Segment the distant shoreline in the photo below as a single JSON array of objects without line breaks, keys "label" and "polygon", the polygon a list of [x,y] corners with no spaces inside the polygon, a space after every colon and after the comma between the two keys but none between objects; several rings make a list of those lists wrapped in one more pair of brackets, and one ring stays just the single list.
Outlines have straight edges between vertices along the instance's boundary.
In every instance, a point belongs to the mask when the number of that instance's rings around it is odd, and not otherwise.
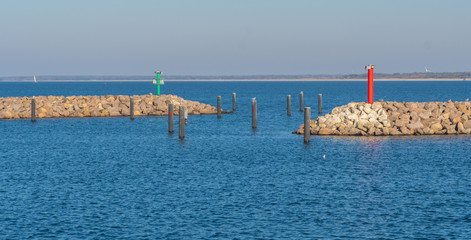
[{"label": "distant shoreline", "polygon": [[[167,82],[328,82],[330,81],[335,82],[342,81],[340,82],[359,81],[367,81],[367,79],[327,79],[305,78],[300,79],[195,79],[191,80],[187,79],[178,79],[164,80]],[[393,78],[383,79],[376,79],[373,81],[464,81],[463,79],[453,78],[423,78],[413,79]],[[40,80],[37,82],[150,82],[153,80],[149,79],[147,80]],[[0,82],[31,82],[33,81],[19,80],[0,80]]]},{"label": "distant shoreline", "polygon": [[[166,75],[162,76],[168,81],[194,81],[205,82],[210,81],[215,82],[228,81],[232,82],[247,81],[256,81],[260,82],[271,81],[275,82],[286,81],[365,81],[368,77],[367,73],[360,74],[286,74],[288,75],[272,74],[244,75]],[[48,75],[0,76],[0,81],[20,81],[32,82],[35,76],[38,82],[51,81],[56,81],[67,82],[72,81],[76,82],[89,81],[102,82],[107,81],[112,82],[127,81],[151,81],[156,75],[144,75]],[[425,72],[403,73],[385,73],[377,72],[373,75],[377,81],[460,81],[464,79],[471,79],[471,72]]]}]

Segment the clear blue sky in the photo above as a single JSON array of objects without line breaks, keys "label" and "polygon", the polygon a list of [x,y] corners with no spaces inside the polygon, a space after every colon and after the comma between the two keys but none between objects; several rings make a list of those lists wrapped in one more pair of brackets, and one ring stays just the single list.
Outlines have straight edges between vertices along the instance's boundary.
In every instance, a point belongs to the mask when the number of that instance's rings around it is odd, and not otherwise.
[{"label": "clear blue sky", "polygon": [[228,1],[218,0],[126,1],[86,0],[74,1],[52,0],[31,1],[2,0],[0,4],[0,76],[49,75],[147,75],[158,69],[169,75],[323,74],[364,73],[363,66],[370,63],[377,65],[376,72],[421,72],[425,65],[435,72],[471,71],[471,0],[390,0],[386,1],[342,0],[297,0],[289,1],[267,0],[246,0]]}]

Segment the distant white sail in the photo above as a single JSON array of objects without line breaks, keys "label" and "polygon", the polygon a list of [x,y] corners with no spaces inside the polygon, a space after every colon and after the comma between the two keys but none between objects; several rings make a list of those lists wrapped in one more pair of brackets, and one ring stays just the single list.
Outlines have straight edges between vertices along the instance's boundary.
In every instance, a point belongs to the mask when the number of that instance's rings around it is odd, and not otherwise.
[{"label": "distant white sail", "polygon": [[37,80],[35,74],[34,77],[34,83],[37,83]]}]

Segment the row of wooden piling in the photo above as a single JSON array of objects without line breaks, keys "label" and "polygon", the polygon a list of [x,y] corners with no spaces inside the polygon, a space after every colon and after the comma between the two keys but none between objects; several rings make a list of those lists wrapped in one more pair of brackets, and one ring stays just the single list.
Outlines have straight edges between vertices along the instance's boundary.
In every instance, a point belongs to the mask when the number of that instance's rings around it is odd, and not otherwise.
[{"label": "row of wooden piling", "polygon": [[[184,106],[180,106],[179,109],[179,137],[180,139],[184,139],[185,133],[185,115],[186,110]],[[168,129],[169,133],[173,133],[174,131],[174,106],[171,102],[169,105],[168,103]]]},{"label": "row of wooden piling", "polygon": [[[31,106],[31,119],[34,123],[36,120],[36,103],[35,99],[32,99]],[[222,111],[221,104],[221,96],[217,96],[217,118],[221,118]],[[130,100],[130,119],[134,121],[134,99],[131,95]],[[291,95],[287,95],[287,115],[291,117]],[[322,115],[322,94],[318,94],[318,113]],[[232,93],[232,107],[233,111],[236,111],[236,93]],[[300,92],[300,111],[303,112],[303,92]]]},{"label": "row of wooden piling", "polygon": [[[311,108],[309,107],[303,107],[303,92],[301,91],[299,97],[300,95],[300,111],[303,112],[304,110],[304,142],[306,143],[310,142],[310,124]],[[287,115],[291,117],[291,95],[287,95]],[[318,113],[322,115],[322,94],[318,94]]]},{"label": "row of wooden piling", "polygon": [[[310,120],[311,108],[307,107],[303,108],[303,92],[300,92],[300,111],[303,112],[304,110],[304,142],[309,142],[310,138]],[[185,135],[185,120],[186,110],[184,106],[179,106],[179,138],[183,139]],[[169,103],[168,108],[168,131],[173,134],[174,131],[174,105]],[[252,100],[252,128],[255,129],[257,128],[257,102],[254,97]],[[36,100],[33,98],[31,102],[31,121],[34,122],[36,121]],[[221,118],[222,111],[221,102],[221,96],[217,96],[217,117]],[[130,100],[130,119],[134,121],[134,99],[131,95]],[[291,95],[287,95],[287,115],[291,117]],[[322,94],[318,94],[318,110],[319,114],[322,114]],[[232,93],[232,107],[233,111],[236,111],[236,93]]]},{"label": "row of wooden piling", "polygon": [[[287,115],[290,116],[291,116],[291,95],[287,95]],[[318,113],[321,114],[322,114],[322,94],[318,94]],[[300,99],[299,98],[300,102],[299,108],[300,106],[300,112],[303,112],[304,107],[303,104],[303,92],[301,91],[299,95]]]},{"label": "row of wooden piling", "polygon": [[[304,142],[306,143],[310,142],[310,124],[311,108],[309,107],[305,107],[304,110]],[[322,115],[322,94],[318,94],[318,113]],[[291,97],[292,96],[288,95],[287,100],[288,105],[287,110],[288,111],[287,115],[291,117]],[[300,111],[303,112],[303,93],[301,90],[300,95]]]},{"label": "row of wooden piling", "polygon": [[[304,110],[304,142],[306,143],[310,142],[310,126],[311,108],[309,107],[303,107],[303,92],[301,91],[299,97],[300,95],[300,111],[303,112]],[[287,115],[291,117],[291,95],[287,95]],[[318,94],[318,113],[322,115],[322,94]]]}]

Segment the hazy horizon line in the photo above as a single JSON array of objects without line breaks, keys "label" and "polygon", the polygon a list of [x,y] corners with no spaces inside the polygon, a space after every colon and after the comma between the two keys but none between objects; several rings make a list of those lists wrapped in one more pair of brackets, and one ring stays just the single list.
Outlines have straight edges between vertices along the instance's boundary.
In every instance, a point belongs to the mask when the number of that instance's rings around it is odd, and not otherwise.
[{"label": "hazy horizon line", "polygon": [[[203,75],[197,74],[191,75],[185,74],[161,75],[169,80],[183,80],[188,79],[192,80],[207,79],[302,79],[306,78],[313,79],[332,79],[355,78],[366,76],[368,73],[361,73],[359,74],[352,73],[348,74],[244,74],[223,74]],[[68,75],[60,74],[57,75],[51,74],[44,75],[40,74],[31,74],[33,75],[0,76],[0,80],[27,80],[35,76],[38,78],[44,78],[41,80],[140,80],[154,77],[152,74],[147,75],[135,74],[66,74]],[[465,77],[471,77],[471,72],[464,71],[462,72],[421,72],[399,73],[388,73],[376,72],[374,73],[376,78],[390,78],[393,76],[405,76],[413,74],[420,74],[420,78],[437,78],[437,76],[432,75],[443,75],[439,78],[462,78],[462,76],[458,77],[450,77],[446,75],[461,74]]]}]

